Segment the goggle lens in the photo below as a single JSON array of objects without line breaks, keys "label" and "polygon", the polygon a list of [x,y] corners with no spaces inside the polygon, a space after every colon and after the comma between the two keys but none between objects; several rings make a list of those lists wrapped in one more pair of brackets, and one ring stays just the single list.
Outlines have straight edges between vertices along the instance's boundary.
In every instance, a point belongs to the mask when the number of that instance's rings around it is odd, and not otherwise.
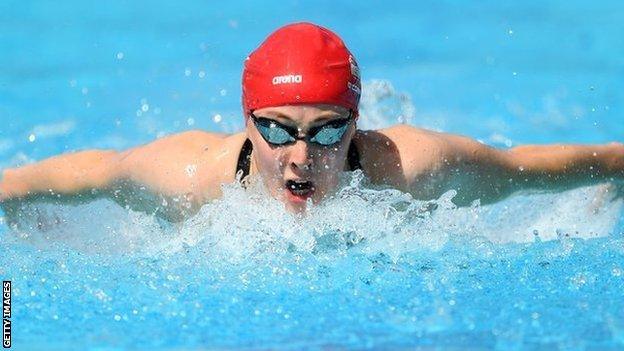
[{"label": "goggle lens", "polygon": [[324,146],[329,146],[337,143],[341,140],[345,133],[352,116],[351,112],[348,118],[330,122],[322,126],[311,129],[306,137],[299,137],[297,129],[283,125],[278,122],[268,118],[255,116],[252,112],[251,117],[256,127],[263,138],[269,143],[273,145],[279,146],[293,143],[297,140],[304,140]]}]

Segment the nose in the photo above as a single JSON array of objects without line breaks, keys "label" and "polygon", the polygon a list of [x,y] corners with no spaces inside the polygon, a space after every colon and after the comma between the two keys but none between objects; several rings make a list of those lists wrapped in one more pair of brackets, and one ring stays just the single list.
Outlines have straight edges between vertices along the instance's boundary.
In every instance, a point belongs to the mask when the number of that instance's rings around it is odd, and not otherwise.
[{"label": "nose", "polygon": [[290,155],[290,162],[292,167],[299,170],[308,170],[312,164],[312,159],[309,147],[306,142],[302,140],[297,140],[295,144],[291,146]]}]

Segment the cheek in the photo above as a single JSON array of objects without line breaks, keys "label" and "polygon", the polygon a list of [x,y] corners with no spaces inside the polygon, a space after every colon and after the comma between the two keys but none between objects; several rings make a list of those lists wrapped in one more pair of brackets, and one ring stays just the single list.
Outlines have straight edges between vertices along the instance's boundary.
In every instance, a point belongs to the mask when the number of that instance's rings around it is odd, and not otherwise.
[{"label": "cheek", "polygon": [[261,172],[274,175],[283,173],[284,165],[283,153],[278,149],[272,149],[269,147],[261,148],[257,154],[258,161]]},{"label": "cheek", "polygon": [[341,146],[337,146],[319,149],[314,151],[315,159],[314,163],[319,165],[317,170],[320,172],[329,171],[334,172],[338,170],[342,170],[345,162],[347,153],[344,149],[344,146],[340,145]]}]

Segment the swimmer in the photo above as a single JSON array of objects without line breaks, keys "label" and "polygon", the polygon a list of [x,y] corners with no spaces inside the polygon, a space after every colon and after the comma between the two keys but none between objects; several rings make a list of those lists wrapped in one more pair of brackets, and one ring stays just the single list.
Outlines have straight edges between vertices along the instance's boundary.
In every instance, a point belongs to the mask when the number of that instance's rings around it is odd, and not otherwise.
[{"label": "swimmer", "polygon": [[4,170],[0,185],[0,202],[9,220],[17,218],[21,204],[38,201],[83,202],[98,198],[109,198],[128,208],[156,214],[173,222],[182,221],[197,212],[202,205],[221,196],[221,185],[254,175],[263,182],[270,195],[283,203],[288,211],[295,213],[304,211],[309,198],[314,203],[321,202],[337,190],[341,173],[360,169],[372,184],[389,186],[409,193],[419,200],[435,199],[450,189],[458,191],[453,201],[458,205],[468,205],[478,199],[484,204],[496,202],[516,192],[525,190],[560,191],[586,185],[602,183],[621,183],[624,179],[624,145],[620,143],[590,146],[570,145],[522,146],[504,150],[495,149],[467,137],[436,132],[405,125],[397,125],[386,129],[365,131],[357,129],[361,88],[359,68],[354,57],[339,37],[328,29],[309,23],[298,23],[285,26],[272,33],[245,61],[242,79],[242,102],[246,130],[231,136],[201,131],[190,131],[161,138],[151,143],[123,151],[94,150],[65,154],[17,168]]}]

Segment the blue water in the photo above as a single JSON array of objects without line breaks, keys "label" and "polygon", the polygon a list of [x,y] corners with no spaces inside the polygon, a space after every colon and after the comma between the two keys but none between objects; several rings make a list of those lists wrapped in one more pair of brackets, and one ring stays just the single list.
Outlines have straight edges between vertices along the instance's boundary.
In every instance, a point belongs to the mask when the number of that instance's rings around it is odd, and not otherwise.
[{"label": "blue water", "polygon": [[[197,216],[181,226],[173,226],[146,215],[130,212],[104,200],[78,206],[35,205],[24,210],[30,215],[14,230],[0,222],[0,277],[13,281],[13,339],[15,349],[145,349],[149,348],[322,349],[333,348],[624,349],[624,204],[602,185],[556,194],[521,194],[496,205],[457,209],[451,205],[452,191],[430,205],[395,192],[367,190],[355,175],[337,200],[313,209],[303,222],[292,219],[258,189],[227,188],[223,199],[205,206]],[[243,58],[272,30],[291,21],[308,20],[327,26],[341,35],[360,62],[364,83],[361,128],[379,128],[401,122],[469,136],[501,148],[530,143],[603,143],[624,140],[624,20],[624,5],[617,1],[590,3],[575,1],[509,2],[402,1],[389,3],[333,2],[182,2],[111,1],[96,6],[89,2],[0,1],[0,168],[22,164],[62,152],[90,148],[127,148],[175,132],[198,128],[222,133],[241,130],[240,76]]]}]

